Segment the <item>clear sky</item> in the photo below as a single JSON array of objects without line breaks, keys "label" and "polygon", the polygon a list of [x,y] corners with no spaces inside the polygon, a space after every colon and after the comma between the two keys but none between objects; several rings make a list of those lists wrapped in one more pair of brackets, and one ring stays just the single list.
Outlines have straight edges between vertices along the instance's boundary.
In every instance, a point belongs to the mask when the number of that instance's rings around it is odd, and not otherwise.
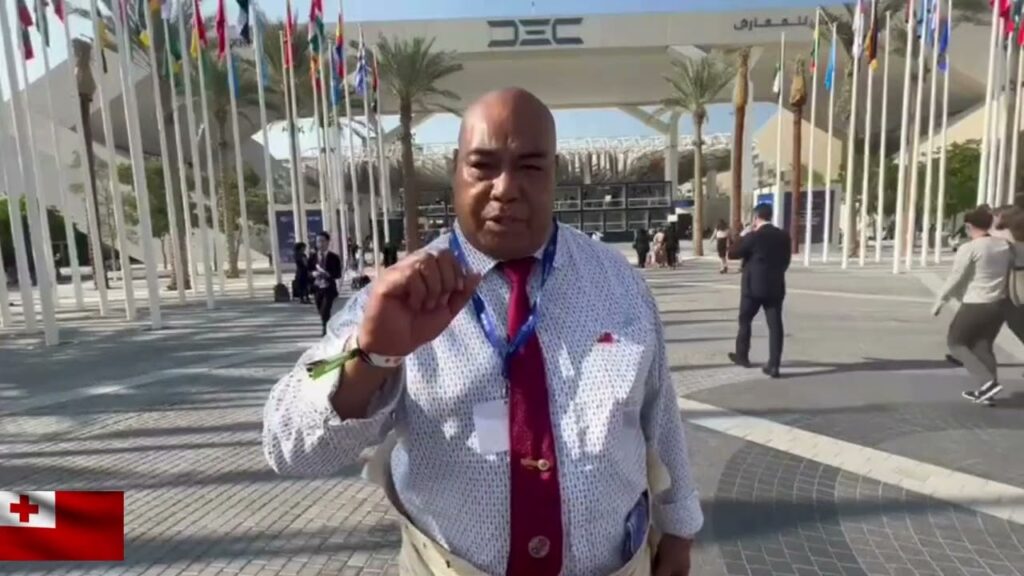
[{"label": "clear sky", "polygon": [[[487,17],[568,14],[575,15],[621,13],[710,11],[733,11],[745,8],[760,9],[838,4],[835,0],[816,1],[812,0],[343,0],[344,16],[348,22],[391,20],[473,18]],[[559,135],[564,138],[643,136],[656,134],[641,123],[616,110],[563,110],[556,113]],[[417,140],[424,143],[446,143],[455,141],[458,120],[450,115],[439,115],[417,128]],[[708,133],[730,132],[732,124],[730,105],[712,106],[709,117]],[[52,38],[50,52],[51,64],[65,60],[66,52],[60,23],[50,10],[49,17]],[[284,18],[285,0],[254,0],[273,20]],[[38,58],[28,64],[28,75],[33,80],[44,74],[40,37],[32,34]],[[71,36],[91,36],[91,24],[83,19],[71,18]],[[769,104],[754,105],[754,123],[757,128],[771,116],[773,107]],[[339,0],[324,0],[327,21],[334,21],[339,8]],[[6,100],[7,82],[4,61],[0,58],[0,92]],[[298,0],[292,4],[303,21],[308,10],[309,0]],[[1,6],[6,7],[10,24],[15,24],[15,2],[2,2]],[[202,0],[204,11],[212,14],[216,10],[217,0]],[[232,22],[238,8],[233,0],[226,0]],[[681,123],[681,134],[692,134],[692,125],[685,121]],[[88,0],[65,0],[71,5],[88,6]],[[386,124],[393,125],[396,119],[385,119]],[[21,72],[17,70],[20,85]]]}]

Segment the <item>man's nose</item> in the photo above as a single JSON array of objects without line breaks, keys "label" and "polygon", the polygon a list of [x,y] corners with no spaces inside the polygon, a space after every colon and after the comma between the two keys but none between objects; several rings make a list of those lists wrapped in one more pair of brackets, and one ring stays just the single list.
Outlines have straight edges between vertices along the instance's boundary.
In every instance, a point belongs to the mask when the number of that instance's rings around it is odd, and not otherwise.
[{"label": "man's nose", "polygon": [[520,194],[518,178],[515,175],[514,169],[506,168],[494,179],[491,194],[491,198],[504,202],[509,202],[518,199]]}]

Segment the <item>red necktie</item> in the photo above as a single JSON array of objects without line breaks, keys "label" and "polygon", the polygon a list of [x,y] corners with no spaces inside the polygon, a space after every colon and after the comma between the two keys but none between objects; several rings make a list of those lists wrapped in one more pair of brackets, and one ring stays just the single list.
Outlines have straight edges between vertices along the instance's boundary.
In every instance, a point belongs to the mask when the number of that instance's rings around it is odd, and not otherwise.
[{"label": "red necktie", "polygon": [[[557,576],[562,568],[563,538],[560,488],[545,369],[540,342],[535,332],[509,361],[510,477],[510,550],[507,575]],[[508,335],[510,343],[529,317],[531,307],[527,287],[535,258],[503,262],[502,269],[511,285],[508,309]]]}]

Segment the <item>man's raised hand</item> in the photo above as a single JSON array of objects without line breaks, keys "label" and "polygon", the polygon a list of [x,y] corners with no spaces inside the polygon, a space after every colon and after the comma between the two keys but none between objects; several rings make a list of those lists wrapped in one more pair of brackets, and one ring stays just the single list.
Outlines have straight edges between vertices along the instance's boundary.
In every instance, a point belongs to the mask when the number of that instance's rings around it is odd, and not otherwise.
[{"label": "man's raised hand", "polygon": [[370,285],[370,293],[363,312],[363,319],[358,332],[359,345],[366,352],[390,356],[405,356],[439,336],[467,304],[478,286],[481,278],[478,274],[465,272],[450,249],[434,254],[423,251],[407,257],[388,269]]}]

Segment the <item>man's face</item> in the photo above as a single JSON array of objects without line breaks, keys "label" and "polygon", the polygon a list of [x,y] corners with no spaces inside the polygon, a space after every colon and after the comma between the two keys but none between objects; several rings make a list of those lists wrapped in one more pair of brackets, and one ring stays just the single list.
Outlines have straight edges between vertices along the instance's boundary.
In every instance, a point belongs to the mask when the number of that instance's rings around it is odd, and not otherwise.
[{"label": "man's face", "polygon": [[319,251],[327,251],[329,246],[329,241],[325,238],[321,236],[317,236],[317,247]]},{"label": "man's face", "polygon": [[467,111],[460,136],[460,145],[453,182],[455,207],[459,224],[467,239],[479,250],[498,260],[516,259],[532,255],[546,243],[551,229],[555,180],[555,141],[554,126],[549,113],[541,104],[518,93],[500,93],[485,98]]}]

